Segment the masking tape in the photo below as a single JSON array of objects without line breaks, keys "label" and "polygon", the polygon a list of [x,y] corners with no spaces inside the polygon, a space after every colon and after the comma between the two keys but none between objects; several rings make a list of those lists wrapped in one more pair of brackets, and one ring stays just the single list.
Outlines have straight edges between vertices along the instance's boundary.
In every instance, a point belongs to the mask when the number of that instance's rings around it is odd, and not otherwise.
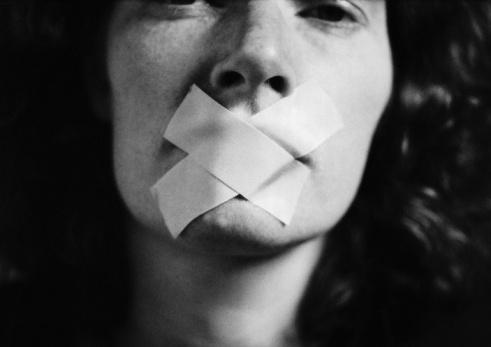
[{"label": "masking tape", "polygon": [[192,220],[204,213],[239,195],[265,210],[285,224],[290,222],[303,186],[310,172],[310,168],[294,159],[308,154],[343,127],[341,118],[329,96],[313,81],[300,86],[290,95],[246,120],[241,119],[210,97],[196,86],[192,88],[175,113],[162,136],[189,154],[164,175],[151,189],[157,201],[165,222],[171,234],[176,238]]}]

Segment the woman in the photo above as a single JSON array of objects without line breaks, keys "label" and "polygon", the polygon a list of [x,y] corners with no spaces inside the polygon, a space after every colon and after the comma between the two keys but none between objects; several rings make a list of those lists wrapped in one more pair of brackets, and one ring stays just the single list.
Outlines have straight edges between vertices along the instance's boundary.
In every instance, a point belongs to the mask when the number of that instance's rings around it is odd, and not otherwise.
[{"label": "woman", "polygon": [[[483,1],[428,1],[422,2],[347,1],[306,2],[266,1],[120,1],[105,5],[27,1],[2,7],[3,80],[2,121],[1,248],[3,280],[2,345],[29,346],[45,340],[48,345],[189,346],[366,346],[466,344],[486,345],[484,332],[475,323],[490,317],[484,308],[473,312],[474,306],[485,307],[489,197],[489,66],[488,62],[491,6]],[[314,79],[335,103],[345,127],[301,160],[310,170],[290,224],[285,225],[244,198],[235,198],[196,217],[175,240],[149,189],[181,161],[186,154],[161,136],[161,128],[166,128],[193,84],[202,89],[210,98],[245,119],[291,95],[301,85]]]}]

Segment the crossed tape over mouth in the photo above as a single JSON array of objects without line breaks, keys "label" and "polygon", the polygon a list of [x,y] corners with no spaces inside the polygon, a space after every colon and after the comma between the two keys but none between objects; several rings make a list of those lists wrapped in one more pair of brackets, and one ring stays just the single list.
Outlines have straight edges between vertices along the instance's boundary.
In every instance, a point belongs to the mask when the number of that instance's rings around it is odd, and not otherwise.
[{"label": "crossed tape over mouth", "polygon": [[163,133],[163,137],[189,154],[161,177],[151,189],[170,233],[176,238],[193,219],[239,195],[268,212],[285,224],[289,224],[304,184],[310,172],[310,168],[295,159],[307,155],[343,127],[340,115],[327,93],[316,82],[308,82],[296,88],[292,94],[245,120],[240,118],[210,97],[197,86],[193,86],[177,110]]}]

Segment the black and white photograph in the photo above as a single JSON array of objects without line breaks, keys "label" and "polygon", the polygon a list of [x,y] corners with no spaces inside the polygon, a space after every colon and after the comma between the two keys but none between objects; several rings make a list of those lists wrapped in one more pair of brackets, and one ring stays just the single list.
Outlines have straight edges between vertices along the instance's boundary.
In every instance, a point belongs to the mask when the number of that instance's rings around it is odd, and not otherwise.
[{"label": "black and white photograph", "polygon": [[0,347],[491,347],[491,0],[0,0]]}]

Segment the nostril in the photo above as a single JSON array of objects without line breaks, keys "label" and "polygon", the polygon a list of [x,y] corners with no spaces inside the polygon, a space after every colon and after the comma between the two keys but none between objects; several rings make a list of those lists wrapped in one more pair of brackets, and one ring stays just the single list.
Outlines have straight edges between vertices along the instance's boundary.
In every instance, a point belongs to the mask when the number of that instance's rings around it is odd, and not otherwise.
[{"label": "nostril", "polygon": [[224,71],[219,77],[217,83],[218,81],[218,86],[222,88],[228,88],[237,86],[242,84],[246,82],[244,76],[243,76],[239,73],[235,71]]},{"label": "nostril", "polygon": [[270,85],[271,88],[280,94],[286,94],[288,86],[286,81],[283,77],[279,76],[274,76],[266,81],[266,83]]}]

